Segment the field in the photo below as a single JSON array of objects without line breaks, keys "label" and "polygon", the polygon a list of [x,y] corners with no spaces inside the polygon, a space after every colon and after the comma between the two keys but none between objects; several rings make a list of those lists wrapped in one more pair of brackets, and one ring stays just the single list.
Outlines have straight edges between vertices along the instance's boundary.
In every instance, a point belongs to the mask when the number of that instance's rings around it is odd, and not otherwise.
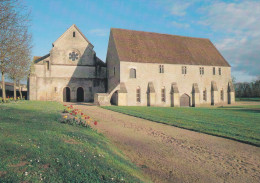
[{"label": "field", "polygon": [[260,147],[260,105],[251,106],[235,106],[212,108],[175,108],[153,107],[125,107],[113,106],[103,107],[103,108],[126,114],[137,117],[161,123],[191,130],[213,135],[227,138],[254,145]]},{"label": "field", "polygon": [[98,133],[94,130],[60,123],[61,113],[63,106],[55,102],[41,102],[21,101],[16,103],[0,104],[0,182],[93,182],[138,182],[147,181],[142,175],[137,167],[124,158],[121,152],[108,141],[103,135]]}]

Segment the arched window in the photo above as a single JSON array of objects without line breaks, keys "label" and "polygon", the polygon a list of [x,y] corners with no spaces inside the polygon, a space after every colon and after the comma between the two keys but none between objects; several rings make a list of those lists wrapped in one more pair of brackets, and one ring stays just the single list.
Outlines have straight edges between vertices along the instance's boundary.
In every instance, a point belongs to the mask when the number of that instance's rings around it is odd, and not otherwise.
[{"label": "arched window", "polygon": [[221,93],[221,99],[223,102],[224,98],[224,92],[222,88]]},{"label": "arched window", "polygon": [[165,88],[164,86],[161,90],[161,100],[162,102],[166,102],[165,92]]},{"label": "arched window", "polygon": [[206,88],[203,92],[203,100],[206,101],[207,101],[207,92]]},{"label": "arched window", "polygon": [[136,69],[132,68],[130,70],[130,78],[136,78]]},{"label": "arched window", "polygon": [[136,100],[137,102],[141,102],[141,90],[139,86],[136,90]]}]

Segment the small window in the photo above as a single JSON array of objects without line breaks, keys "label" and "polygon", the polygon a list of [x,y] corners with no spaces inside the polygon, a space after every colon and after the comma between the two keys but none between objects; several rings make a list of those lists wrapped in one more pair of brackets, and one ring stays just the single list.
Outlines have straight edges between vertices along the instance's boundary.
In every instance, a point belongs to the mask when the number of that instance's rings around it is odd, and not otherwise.
[{"label": "small window", "polygon": [[46,61],[46,67],[48,71],[50,68],[49,61]]},{"label": "small window", "polygon": [[92,87],[89,87],[89,92],[93,93],[92,92]]},{"label": "small window", "polygon": [[138,87],[136,91],[136,100],[137,102],[141,102],[141,91],[139,87]]},{"label": "small window", "polygon": [[166,102],[165,93],[165,88],[162,88],[161,91],[161,100],[162,102]]},{"label": "small window", "polygon": [[182,66],[182,74],[187,74],[187,67],[186,66]]},{"label": "small window", "polygon": [[224,92],[222,88],[221,93],[221,99],[223,102],[224,98]]},{"label": "small window", "polygon": [[164,73],[164,65],[159,65],[159,73]]},{"label": "small window", "polygon": [[116,70],[115,72],[115,66],[113,69],[113,73],[114,77],[115,75]]},{"label": "small window", "polygon": [[214,66],[213,68],[213,75],[217,74],[216,73],[216,70]]},{"label": "small window", "polygon": [[130,78],[136,78],[136,69],[132,68],[130,70]]},{"label": "small window", "polygon": [[75,32],[73,32],[73,37],[75,37]]},{"label": "small window", "polygon": [[204,75],[204,67],[200,67],[200,75]]},{"label": "small window", "polygon": [[221,68],[219,68],[219,75],[221,75]]},{"label": "small window", "polygon": [[207,101],[207,93],[206,88],[203,92],[203,100],[206,101]]},{"label": "small window", "polygon": [[57,92],[57,87],[54,87],[54,91]]}]

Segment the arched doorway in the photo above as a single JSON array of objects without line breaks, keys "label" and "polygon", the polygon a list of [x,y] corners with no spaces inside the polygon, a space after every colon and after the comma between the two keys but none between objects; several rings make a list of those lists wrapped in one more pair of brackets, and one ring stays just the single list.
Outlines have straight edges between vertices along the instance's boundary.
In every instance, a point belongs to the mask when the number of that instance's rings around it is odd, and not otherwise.
[{"label": "arched doorway", "polygon": [[77,90],[77,102],[83,102],[84,100],[84,91],[82,87],[79,87]]},{"label": "arched doorway", "polygon": [[69,87],[65,87],[63,90],[63,101],[66,102],[70,102],[70,88]]},{"label": "arched doorway", "polygon": [[115,91],[111,97],[110,102],[111,105],[118,105],[118,91]]},{"label": "arched doorway", "polygon": [[183,107],[189,107],[190,105],[190,98],[187,94],[183,94],[180,98],[180,106]]}]

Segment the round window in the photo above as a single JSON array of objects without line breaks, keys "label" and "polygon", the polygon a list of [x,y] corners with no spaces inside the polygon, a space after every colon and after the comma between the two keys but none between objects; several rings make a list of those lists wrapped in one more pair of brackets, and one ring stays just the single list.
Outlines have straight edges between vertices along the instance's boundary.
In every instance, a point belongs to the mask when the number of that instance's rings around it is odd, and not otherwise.
[{"label": "round window", "polygon": [[70,53],[69,54],[69,59],[73,61],[78,60],[79,56],[80,55],[76,52],[74,51]]}]

